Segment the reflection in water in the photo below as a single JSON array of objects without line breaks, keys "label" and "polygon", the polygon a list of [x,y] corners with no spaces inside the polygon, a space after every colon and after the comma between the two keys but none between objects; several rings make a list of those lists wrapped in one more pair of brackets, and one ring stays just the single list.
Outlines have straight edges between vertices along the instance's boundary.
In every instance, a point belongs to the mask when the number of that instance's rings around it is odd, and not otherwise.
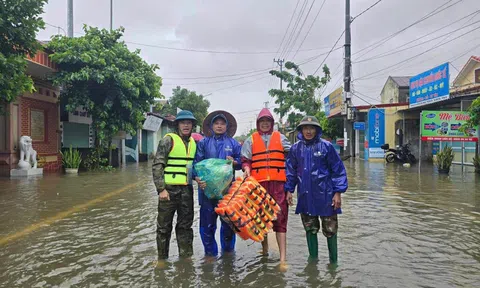
[{"label": "reflection in water", "polygon": [[[469,168],[463,173],[459,167],[454,167],[450,175],[439,175],[434,168],[422,164],[420,175],[418,166],[408,167],[353,161],[347,164],[351,189],[344,196],[344,214],[339,217],[339,267],[328,266],[328,253],[325,239],[319,236],[319,260],[309,262],[304,231],[299,216],[290,208],[288,239],[288,271],[282,272],[278,264],[279,255],[274,245],[269,257],[258,256],[259,244],[237,240],[237,253],[222,255],[212,261],[203,257],[203,248],[199,236],[194,239],[195,254],[192,260],[179,259],[174,234],[172,238],[171,257],[162,268],[156,266],[155,223],[157,198],[151,178],[150,168],[146,165],[133,165],[121,170],[109,173],[81,174],[71,177],[54,175],[25,179],[0,179],[0,243],[5,236],[21,231],[49,217],[59,215],[58,221],[45,227],[37,227],[14,241],[9,241],[0,247],[0,282],[4,287],[97,286],[149,287],[373,287],[475,287],[480,283],[480,200],[478,184],[480,177]],[[117,194],[62,218],[62,212],[136,182],[136,188]],[[198,206],[193,229],[198,234]]]}]

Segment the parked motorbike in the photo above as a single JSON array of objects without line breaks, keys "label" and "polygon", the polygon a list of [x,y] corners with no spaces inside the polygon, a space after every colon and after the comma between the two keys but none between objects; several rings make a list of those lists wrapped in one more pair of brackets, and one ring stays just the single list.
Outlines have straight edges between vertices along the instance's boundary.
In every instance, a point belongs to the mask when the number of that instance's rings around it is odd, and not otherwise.
[{"label": "parked motorbike", "polygon": [[389,144],[385,144],[380,147],[385,151],[385,159],[387,163],[399,162],[400,163],[408,163],[412,164],[416,162],[416,160],[415,156],[411,153],[410,148],[410,144],[408,143],[404,145],[397,145],[397,149],[390,148]]}]

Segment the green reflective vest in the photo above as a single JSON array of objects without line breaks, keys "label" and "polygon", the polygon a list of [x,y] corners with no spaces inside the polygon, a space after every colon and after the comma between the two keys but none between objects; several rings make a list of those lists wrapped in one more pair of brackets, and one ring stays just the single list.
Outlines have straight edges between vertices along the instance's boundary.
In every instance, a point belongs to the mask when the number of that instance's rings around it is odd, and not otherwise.
[{"label": "green reflective vest", "polygon": [[189,169],[192,169],[192,165],[194,158],[196,150],[196,143],[192,137],[190,137],[187,150],[183,141],[180,136],[174,133],[168,133],[165,137],[169,136],[172,138],[173,142],[172,148],[168,156],[167,164],[164,170],[165,183],[168,185],[189,185],[189,179],[187,178],[189,174]]}]

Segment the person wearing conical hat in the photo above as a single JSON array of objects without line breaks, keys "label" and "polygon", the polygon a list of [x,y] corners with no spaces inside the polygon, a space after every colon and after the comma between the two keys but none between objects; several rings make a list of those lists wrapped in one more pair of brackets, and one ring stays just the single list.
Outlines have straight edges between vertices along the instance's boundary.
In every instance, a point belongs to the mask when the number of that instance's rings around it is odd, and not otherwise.
[{"label": "person wearing conical hat", "polygon": [[[275,200],[281,209],[273,223],[273,230],[276,234],[277,243],[279,247],[281,268],[285,267],[286,263],[286,238],[288,215],[288,207],[292,202],[292,193],[285,193],[284,186],[286,180],[285,161],[285,156],[288,152],[291,145],[287,138],[279,132],[274,130],[274,119],[272,114],[267,108],[263,108],[260,112],[257,118],[257,131],[247,138],[242,146],[242,167],[246,176],[253,176]],[[262,244],[262,254],[268,255],[268,240],[266,236]]]},{"label": "person wearing conical hat", "polygon": [[[241,170],[241,159],[240,161],[241,146],[236,140],[232,138],[236,133],[237,123],[235,119],[229,112],[218,110],[209,114],[203,122],[203,132],[206,136],[198,142],[194,165],[203,160],[213,158],[233,160],[235,170]],[[200,208],[200,234],[206,257],[215,257],[218,253],[218,246],[215,238],[218,216],[214,210],[218,203],[218,200],[208,199],[202,190],[206,188],[206,183],[196,176],[194,170],[194,176],[199,186],[198,193]],[[233,252],[235,248],[235,244],[236,238],[235,233],[226,222],[221,219],[220,238],[221,248],[223,252]]]},{"label": "person wearing conical hat", "polygon": [[169,254],[169,249],[174,215],[177,214],[177,222],[175,229],[179,252],[179,256],[187,258],[193,256],[193,232],[192,227],[194,216],[192,175],[192,165],[196,149],[196,145],[195,141],[191,136],[192,130],[197,121],[191,111],[183,110],[178,113],[174,122],[177,130],[173,133],[168,133],[159,143],[154,161],[152,167],[153,178],[156,189],[159,196],[157,226],[157,247],[158,251],[159,265],[164,264],[164,260],[168,258]]},{"label": "person wearing conical hat", "polygon": [[337,236],[338,224],[337,215],[342,213],[341,208],[341,196],[348,188],[347,174],[343,162],[331,143],[320,138],[322,134],[322,129],[316,117],[312,116],[305,116],[297,127],[298,133],[297,137],[299,141],[293,145],[287,158],[287,181],[285,185],[285,190],[293,194],[296,187],[298,192],[296,214],[300,214],[306,233],[307,244],[310,258],[318,258],[318,246],[317,233],[321,229],[323,234],[327,239],[330,263],[337,264]]}]

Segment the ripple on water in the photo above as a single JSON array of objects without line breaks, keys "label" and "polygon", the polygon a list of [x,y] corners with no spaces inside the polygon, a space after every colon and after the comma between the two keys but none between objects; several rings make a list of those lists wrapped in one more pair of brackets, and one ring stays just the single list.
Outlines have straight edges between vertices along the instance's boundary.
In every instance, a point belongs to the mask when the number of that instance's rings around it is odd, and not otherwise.
[{"label": "ripple on water", "polygon": [[268,258],[257,255],[261,244],[237,240],[237,252],[233,255],[220,255],[214,262],[204,259],[201,241],[198,236],[198,203],[195,199],[194,241],[195,253],[193,261],[178,259],[176,235],[172,234],[171,257],[164,269],[156,268],[155,224],[156,220],[157,198],[151,178],[151,168],[143,164],[112,173],[91,174],[75,178],[51,177],[29,181],[0,182],[7,189],[0,192],[0,235],[7,235],[49,217],[134,182],[142,181],[137,187],[80,211],[0,248],[0,282],[7,287],[103,287],[107,286],[136,287],[356,287],[474,287],[480,282],[480,214],[479,190],[474,173],[461,177],[439,177],[426,168],[420,177],[417,169],[402,169],[393,165],[374,164],[354,162],[346,165],[351,178],[349,191],[343,196],[344,214],[339,217],[339,267],[329,267],[327,245],[324,235],[319,234],[319,260],[309,262],[304,230],[299,216],[290,208],[288,232],[288,271],[282,272],[278,265],[279,254],[272,236],[271,254]]}]

